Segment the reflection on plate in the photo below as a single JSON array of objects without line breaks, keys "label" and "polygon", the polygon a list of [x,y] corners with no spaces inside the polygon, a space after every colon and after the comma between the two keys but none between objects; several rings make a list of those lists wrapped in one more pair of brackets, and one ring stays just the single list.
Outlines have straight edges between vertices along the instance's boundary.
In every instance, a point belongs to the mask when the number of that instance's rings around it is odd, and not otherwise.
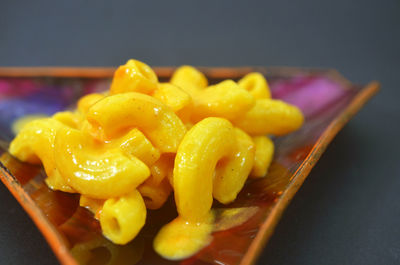
[{"label": "reflection on plate", "polygon": [[[55,112],[72,107],[77,98],[84,94],[105,90],[108,86],[114,69],[39,69],[16,69],[6,68],[0,70],[0,178],[28,213],[42,232],[62,264],[219,264],[252,264],[272,232],[283,211],[334,136],[378,89],[378,84],[374,82],[365,87],[353,85],[334,71],[294,69],[290,68],[201,68],[213,83],[226,78],[237,79],[250,71],[258,71],[266,75],[271,87],[273,97],[281,99],[298,106],[305,113],[306,121],[302,129],[287,136],[275,138],[276,154],[266,178],[248,180],[235,202],[228,205],[213,204],[213,210],[216,214],[216,223],[212,241],[210,245],[192,257],[182,261],[167,261],[153,252],[152,241],[159,228],[177,215],[172,197],[162,209],[149,212],[145,226],[136,239],[126,246],[115,245],[102,237],[99,224],[86,209],[78,207],[78,196],[49,190],[43,181],[44,175],[42,168],[20,162],[7,153],[7,146],[13,135],[12,124],[17,118],[30,114],[49,115]],[[172,68],[156,68],[161,80],[167,79],[172,72]]]}]

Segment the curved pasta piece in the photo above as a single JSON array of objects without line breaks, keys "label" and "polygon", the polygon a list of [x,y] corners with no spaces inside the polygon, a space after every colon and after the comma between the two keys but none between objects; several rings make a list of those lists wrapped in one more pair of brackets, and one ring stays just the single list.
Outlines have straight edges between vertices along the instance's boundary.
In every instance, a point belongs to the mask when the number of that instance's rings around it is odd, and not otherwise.
[{"label": "curved pasta piece", "polygon": [[255,151],[254,144],[250,136],[238,128],[234,128],[237,145],[234,151],[234,157],[230,160],[227,161],[222,165],[217,166],[213,184],[213,196],[220,202],[226,204],[233,201],[242,188],[253,166],[254,160],[254,153]]},{"label": "curved pasta piece", "polygon": [[58,112],[53,115],[52,118],[62,123],[67,126],[71,127],[72,128],[79,128],[79,127],[82,122],[83,118],[81,114],[77,112],[65,111],[61,111],[63,112]]},{"label": "curved pasta piece", "polygon": [[85,114],[86,114],[89,108],[97,102],[105,97],[105,95],[97,93],[91,93],[80,98],[77,104],[77,108],[80,113]]},{"label": "curved pasta piece", "polygon": [[240,88],[233,80],[226,80],[217,84],[196,92],[193,95],[193,106],[192,120],[198,121],[207,117],[221,117],[230,120],[242,115],[254,105],[254,98],[247,90]]},{"label": "curved pasta piece", "polygon": [[195,68],[191,66],[182,66],[176,69],[172,76],[170,80],[170,83],[179,87],[190,94],[191,94],[195,91],[203,89],[207,87],[208,85],[208,81],[204,74],[199,71]]},{"label": "curved pasta piece", "polygon": [[160,83],[157,88],[152,94],[153,97],[159,100],[166,105],[172,109],[175,113],[180,110],[191,104],[191,98],[189,94],[180,88],[172,84],[168,83]]},{"label": "curved pasta piece", "polygon": [[258,99],[253,107],[246,113],[237,119],[233,120],[233,124],[251,135],[264,135],[268,134],[279,135],[283,135],[294,131],[300,128],[304,121],[303,113],[295,106],[279,100],[267,99]]},{"label": "curved pasta piece", "polygon": [[170,83],[160,83],[157,89],[153,92],[152,96],[159,100],[172,109],[181,120],[185,124],[190,122],[191,114],[193,110],[193,104],[191,96],[186,92],[182,89]]},{"label": "curved pasta piece", "polygon": [[137,60],[132,59],[127,61],[126,65],[122,65],[115,71],[113,79],[111,84],[110,91],[111,94],[115,94],[129,92],[137,92],[149,94],[157,88],[158,79],[154,71],[146,64]]},{"label": "curved pasta piece", "polygon": [[57,132],[54,147],[54,153],[57,158],[55,161],[58,169],[64,179],[68,181],[68,184],[81,194],[97,199],[106,199],[112,197],[120,196],[131,191],[147,179],[150,174],[149,168],[141,161],[133,156],[127,157],[118,149],[109,149],[103,148],[101,143],[97,143],[78,130],[61,128]]},{"label": "curved pasta piece", "polygon": [[38,164],[42,163],[47,176],[46,182],[52,190],[60,190],[66,192],[75,192],[73,188],[71,188],[61,176],[56,166],[53,150],[56,132],[58,129],[66,127],[63,123],[51,118],[43,118],[32,121],[22,128],[22,129],[10,144],[9,152],[20,160],[26,162],[34,164]]},{"label": "curved pasta piece", "polygon": [[[51,152],[44,152],[49,151],[53,144],[56,132],[56,130],[62,126],[62,123],[59,122],[50,118],[40,118],[32,121],[26,124],[13,140],[10,144],[9,151],[12,155],[18,158],[19,160],[33,164],[40,164],[44,160],[49,160],[49,162],[53,162],[55,157],[51,155],[50,156]],[[51,163],[52,166],[55,163]]]},{"label": "curved pasta piece", "polygon": [[138,191],[135,190],[127,194],[118,198],[112,198],[105,201],[103,208],[100,214],[100,223],[104,236],[116,244],[125,244],[134,239],[145,223],[147,211],[142,197]]},{"label": "curved pasta piece", "polygon": [[268,137],[266,136],[257,136],[252,138],[255,145],[255,150],[254,165],[250,175],[250,177],[256,178],[258,177],[262,177],[266,176],[269,167],[272,161],[274,153],[274,144],[272,140]]},{"label": "curved pasta piece", "polygon": [[87,119],[93,127],[92,132],[97,139],[111,139],[117,137],[132,128],[137,128],[145,134],[156,148],[162,152],[176,152],[179,144],[186,132],[186,128],[182,122],[172,110],[156,99],[150,96],[134,92],[119,94],[107,97],[93,105],[89,110],[87,114]]},{"label": "curved pasta piece", "polygon": [[234,152],[236,141],[233,127],[231,123],[225,119],[211,117],[203,120],[192,127],[184,137],[178,149],[175,160],[175,164],[173,174],[173,185],[177,209],[180,216],[187,220],[193,221],[200,220],[210,211],[213,200],[212,194],[213,188],[213,180],[214,172],[218,162],[224,159],[232,159]]},{"label": "curved pasta piece", "polygon": [[238,81],[238,85],[243,88],[249,91],[256,99],[267,98],[271,98],[271,95],[269,87],[267,81],[262,74],[255,72],[254,73],[250,73],[244,76],[243,78]]}]

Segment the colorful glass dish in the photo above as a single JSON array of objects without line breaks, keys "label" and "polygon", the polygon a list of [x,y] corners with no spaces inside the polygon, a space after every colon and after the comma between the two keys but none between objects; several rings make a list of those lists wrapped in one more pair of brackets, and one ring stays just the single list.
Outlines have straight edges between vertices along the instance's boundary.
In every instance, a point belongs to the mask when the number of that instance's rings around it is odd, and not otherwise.
[{"label": "colorful glass dish", "polygon": [[[302,129],[286,136],[275,138],[276,154],[266,178],[248,180],[245,186],[235,201],[229,205],[213,204],[217,216],[213,239],[210,245],[192,257],[182,261],[171,261],[163,259],[153,251],[152,241],[159,228],[177,215],[172,197],[162,209],[149,212],[145,227],[134,241],[125,246],[117,246],[103,238],[98,223],[87,210],[78,206],[78,196],[49,190],[43,181],[44,175],[42,168],[18,161],[7,153],[8,144],[14,134],[12,125],[15,120],[26,115],[50,115],[58,111],[73,107],[77,99],[84,94],[102,91],[108,88],[114,69],[78,68],[32,68],[28,69],[14,68],[0,68],[0,178],[31,217],[43,234],[62,264],[96,264],[99,260],[106,264],[253,264],[270,236],[282,213],[313,167],[335,135],[363,105],[371,97],[378,91],[379,83],[373,82],[364,87],[352,84],[334,70],[309,70],[290,68],[200,68],[212,82],[230,78],[236,80],[249,72],[256,71],[263,73],[269,82],[273,98],[281,99],[299,107],[305,115],[306,121]],[[161,80],[167,80],[173,72],[173,68],[155,68]]]}]

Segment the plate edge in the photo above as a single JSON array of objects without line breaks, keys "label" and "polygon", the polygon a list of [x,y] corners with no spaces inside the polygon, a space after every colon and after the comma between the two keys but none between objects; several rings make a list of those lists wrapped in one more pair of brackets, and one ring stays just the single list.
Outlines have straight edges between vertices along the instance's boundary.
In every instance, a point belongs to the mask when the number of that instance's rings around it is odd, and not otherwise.
[{"label": "plate edge", "polygon": [[[320,136],[309,154],[294,174],[294,180],[280,198],[278,202],[272,210],[270,215],[265,222],[263,222],[258,233],[249,247],[240,264],[241,265],[247,265],[254,264],[261,251],[267,242],[280,218],[283,212],[302,184],[307,176],[329,144],[341,129],[362,107],[379,89],[379,83],[374,81],[370,83],[359,91],[343,112],[332,121]],[[68,265],[77,265],[76,261],[62,244],[62,239],[54,230],[53,225],[49,223],[40,210],[13,177],[0,162],[2,168],[0,174],[0,179],[6,186],[32,219],[43,235],[61,264]],[[108,77],[112,77],[115,68],[73,67],[0,67],[0,77],[80,77],[85,78]],[[208,77],[229,78],[238,78],[251,71],[259,71],[265,73],[278,71],[289,72],[326,73],[333,70],[327,69],[299,68],[291,67],[267,67],[248,66],[244,67],[199,67],[199,69],[205,72]],[[154,67],[154,69],[160,77],[169,77],[176,67]]]},{"label": "plate edge", "polygon": [[380,84],[376,81],[372,81],[361,89],[347,106],[328,126],[323,132],[316,142],[308,155],[296,171],[292,181],[279,199],[277,203],[271,211],[267,219],[262,224],[254,239],[250,245],[239,265],[254,265],[274,230],[284,211],[309,174],[328,146],[339,132],[361,109],[380,89]]},{"label": "plate edge", "polygon": [[0,161],[0,179],[11,193],[14,197],[28,214],[42,234],[45,239],[55,255],[61,264],[68,265],[78,265],[78,264],[69,252],[69,250],[65,248],[62,242],[62,238],[60,237],[52,224],[48,221],[44,215],[40,210],[35,204],[32,199],[23,189],[15,178]]}]

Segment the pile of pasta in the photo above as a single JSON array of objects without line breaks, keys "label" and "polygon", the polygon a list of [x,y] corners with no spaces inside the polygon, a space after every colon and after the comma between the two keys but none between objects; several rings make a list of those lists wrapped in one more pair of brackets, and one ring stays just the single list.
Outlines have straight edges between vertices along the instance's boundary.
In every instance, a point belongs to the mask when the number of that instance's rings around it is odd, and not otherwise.
[{"label": "pile of pasta", "polygon": [[[92,211],[100,223],[104,236],[116,244],[126,244],[137,235],[145,223],[147,209],[159,209],[173,191],[179,216],[161,229],[154,242],[155,250],[166,258],[179,259],[192,254],[206,245],[212,229],[213,217],[210,210],[214,199],[224,204],[232,202],[240,191],[248,177],[265,177],[275,149],[273,143],[267,135],[284,135],[300,128],[304,119],[300,110],[296,107],[278,100],[271,99],[268,83],[260,73],[250,73],[238,81],[226,80],[210,86],[206,77],[198,70],[190,66],[182,66],[175,71],[169,83],[160,83],[154,71],[148,65],[136,60],[130,60],[115,71],[109,92],[85,95],[78,101],[76,110],[56,113],[52,117],[37,119],[25,125],[12,142],[8,151],[20,160],[35,164],[43,164],[47,177],[45,181],[51,189],[80,194],[80,205]],[[190,241],[189,237],[200,239]]]}]

